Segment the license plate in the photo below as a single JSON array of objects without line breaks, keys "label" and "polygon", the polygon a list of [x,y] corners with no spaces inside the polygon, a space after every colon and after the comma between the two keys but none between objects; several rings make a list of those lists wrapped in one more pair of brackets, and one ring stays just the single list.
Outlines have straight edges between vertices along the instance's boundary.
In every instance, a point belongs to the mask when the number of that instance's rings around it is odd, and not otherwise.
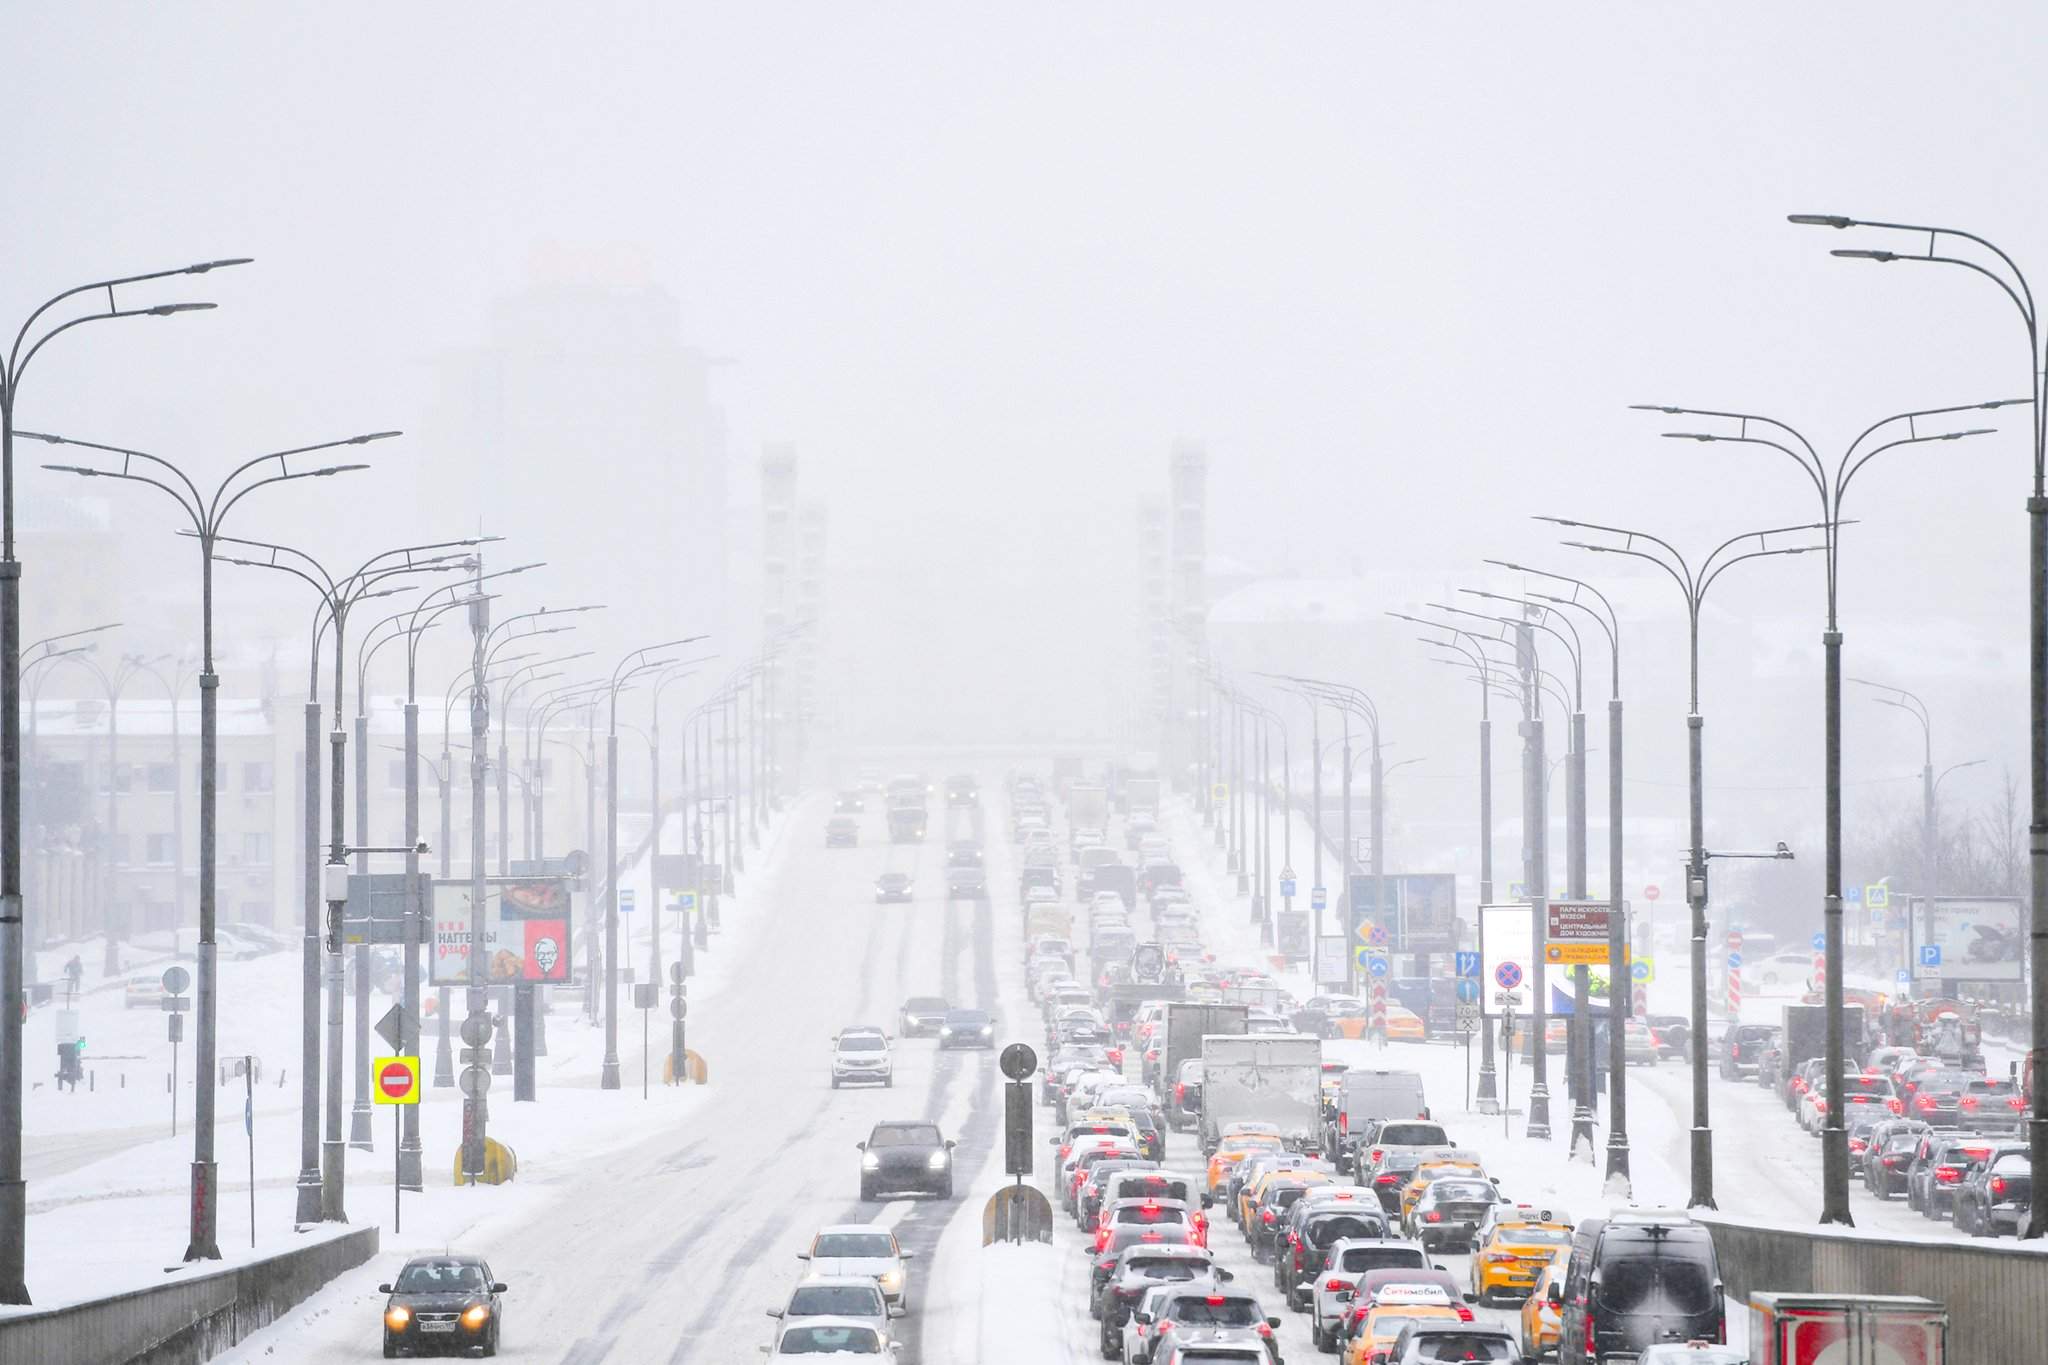
[{"label": "license plate", "polygon": [[418,1325],[421,1333],[453,1333],[457,1324],[453,1321],[421,1321]]}]

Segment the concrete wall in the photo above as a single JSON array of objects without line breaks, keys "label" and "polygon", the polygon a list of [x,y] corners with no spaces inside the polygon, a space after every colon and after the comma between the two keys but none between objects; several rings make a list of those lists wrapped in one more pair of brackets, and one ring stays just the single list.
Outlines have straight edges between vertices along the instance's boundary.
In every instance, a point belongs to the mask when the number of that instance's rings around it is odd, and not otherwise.
[{"label": "concrete wall", "polygon": [[1710,1214],[1694,1216],[1711,1230],[1729,1296],[1743,1302],[1756,1290],[1918,1295],[1944,1303],[1950,1314],[1948,1359],[1959,1364],[2043,1359],[2043,1331],[2048,1328],[2048,1248],[2006,1239],[1964,1243],[1925,1241],[1831,1229],[1769,1227]]},{"label": "concrete wall", "polygon": [[[50,1310],[0,1317],[0,1359],[9,1362],[90,1362],[94,1365],[198,1365],[265,1326],[344,1271],[368,1260],[379,1248],[379,1228],[367,1227],[316,1241],[269,1258],[185,1275],[157,1286]],[[376,1323],[365,1325],[366,1342],[374,1338]]]}]

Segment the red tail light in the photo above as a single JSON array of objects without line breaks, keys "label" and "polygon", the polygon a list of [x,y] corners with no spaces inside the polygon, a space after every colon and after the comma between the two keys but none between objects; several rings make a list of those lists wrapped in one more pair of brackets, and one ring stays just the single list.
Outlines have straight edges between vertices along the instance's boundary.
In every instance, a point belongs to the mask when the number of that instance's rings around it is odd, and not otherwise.
[{"label": "red tail light", "polygon": [[1261,1216],[1263,1223],[1270,1224],[1275,1221],[1275,1214],[1272,1209],[1262,1210]]},{"label": "red tail light", "polygon": [[1205,1302],[1211,1306],[1220,1306],[1225,1302],[1225,1298],[1220,1295],[1210,1295],[1205,1297]]},{"label": "red tail light", "polygon": [[1460,1322],[1471,1322],[1475,1320],[1475,1316],[1469,1308],[1461,1304],[1455,1306]]},{"label": "red tail light", "polygon": [[1146,1061],[1157,1061],[1159,1056],[1159,1051],[1156,1047],[1146,1050],[1145,1057]]},{"label": "red tail light", "polygon": [[1593,1312],[1588,1307],[1584,1316],[1584,1335],[1583,1354],[1589,1359],[1597,1359],[1595,1320]]},{"label": "red tail light", "polygon": [[1922,1093],[1915,1096],[1914,1107],[1922,1112],[1931,1111],[1936,1107],[1934,1097],[1928,1094]]},{"label": "red tail light", "polygon": [[1182,1104],[1185,1098],[1186,1087],[1184,1083],[1176,1082],[1174,1089],[1174,1100],[1177,1105]]},{"label": "red tail light", "polygon": [[2007,1107],[2017,1112],[2025,1110],[2025,1102],[2022,1096],[2016,1094],[2007,1098]]},{"label": "red tail light", "polygon": [[1896,1097],[1886,1100],[1886,1106],[1889,1111],[1895,1115],[1902,1115],[1904,1111],[1903,1101]]},{"label": "red tail light", "polygon": [[1257,1324],[1256,1329],[1257,1334],[1265,1338],[1271,1338],[1273,1335],[1273,1330],[1269,1323],[1262,1321]]},{"label": "red tail light", "polygon": [[2001,1176],[1992,1176],[1989,1182],[1990,1192],[1995,1199],[2004,1197],[2006,1186],[2006,1180]]},{"label": "red tail light", "polygon": [[1860,1153],[1866,1150],[1867,1144],[1861,1139],[1851,1138],[1848,1145],[1851,1153]]},{"label": "red tail light", "polygon": [[1443,1216],[1441,1212],[1432,1210],[1425,1215],[1425,1220],[1432,1223],[1441,1222]]},{"label": "red tail light", "polygon": [[1959,1101],[1959,1108],[1975,1112],[1978,1107],[1978,1096],[1965,1094]]},{"label": "red tail light", "polygon": [[1348,1281],[1338,1278],[1332,1278],[1324,1283],[1323,1287],[1326,1292],[1336,1292],[1350,1286]]},{"label": "red tail light", "polygon": [[1376,1163],[1382,1159],[1383,1155],[1383,1149],[1376,1148],[1371,1150],[1369,1158],[1371,1162]]},{"label": "red tail light", "polygon": [[1826,1113],[1828,1109],[1828,1105],[1825,1097],[1816,1097],[1813,1102],[1816,1113]]},{"label": "red tail light", "polygon": [[1383,1173],[1376,1177],[1374,1184],[1377,1186],[1390,1186],[1397,1183],[1397,1176],[1392,1173]]},{"label": "red tail light", "polygon": [[1962,1172],[1954,1166],[1944,1165],[1937,1168],[1934,1173],[1937,1182],[1946,1185],[1960,1184]]},{"label": "red tail light", "polygon": [[1340,1133],[1348,1133],[1348,1113],[1340,1113],[1339,1117],[1340,1125]]}]

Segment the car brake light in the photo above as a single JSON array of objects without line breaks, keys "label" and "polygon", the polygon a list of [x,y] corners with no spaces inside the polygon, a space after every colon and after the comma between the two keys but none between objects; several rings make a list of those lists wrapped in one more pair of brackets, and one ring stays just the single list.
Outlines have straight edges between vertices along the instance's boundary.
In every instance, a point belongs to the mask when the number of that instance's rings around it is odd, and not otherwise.
[{"label": "car brake light", "polygon": [[1148,1200],[1140,1207],[1147,1212],[1156,1212],[1160,1206],[1156,1200]]},{"label": "car brake light", "polygon": [[1443,1215],[1438,1211],[1432,1210],[1425,1215],[1426,1221],[1434,1223],[1442,1221]]},{"label": "car brake light", "polygon": [[1816,1113],[1823,1113],[1827,1112],[1828,1106],[1825,1097],[1816,1097],[1813,1102]]},{"label": "car brake light", "polygon": [[1471,1322],[1475,1320],[1475,1316],[1469,1308],[1461,1304],[1455,1306],[1460,1322]]},{"label": "car brake light", "polygon": [[1993,1176],[1989,1182],[1990,1192],[1994,1198],[2002,1198],[2005,1192],[2006,1182],[2002,1176]]},{"label": "car brake light", "polygon": [[1272,1209],[1262,1210],[1262,1221],[1269,1224],[1275,1221],[1275,1214]]},{"label": "car brake light", "polygon": [[1383,1173],[1375,1179],[1375,1184],[1381,1186],[1389,1186],[1396,1183],[1397,1177],[1392,1173]]},{"label": "car brake light", "polygon": [[1262,1337],[1269,1338],[1273,1336],[1273,1330],[1269,1323],[1262,1321],[1257,1324],[1255,1331]]},{"label": "car brake light", "polygon": [[1851,1137],[1849,1140],[1849,1150],[1853,1153],[1859,1153],[1865,1151],[1867,1145],[1863,1140]]},{"label": "car brake light", "polygon": [[1510,1252],[1494,1251],[1486,1254],[1485,1258],[1489,1263],[1502,1264],[1512,1263],[1518,1260],[1517,1254]]},{"label": "car brake light", "polygon": [[2015,1094],[2007,1099],[2007,1107],[2016,1111],[2022,1111],[2025,1107],[2025,1100],[2019,1095]]},{"label": "car brake light", "polygon": [[1339,1117],[1340,1125],[1340,1133],[1348,1133],[1348,1113],[1340,1113]]},{"label": "car brake light", "polygon": [[1383,1149],[1375,1148],[1370,1151],[1370,1160],[1376,1163],[1383,1158]]},{"label": "car brake light", "polygon": [[1937,1168],[1934,1174],[1937,1181],[1943,1184],[1956,1184],[1960,1182],[1961,1174],[1959,1169],[1952,1166],[1945,1165]]},{"label": "car brake light", "polygon": [[1974,1111],[1978,1106],[1978,1098],[1974,1095],[1964,1095],[1959,1102],[1959,1107],[1965,1109]]},{"label": "car brake light", "polygon": [[1333,1278],[1324,1282],[1323,1289],[1327,1292],[1336,1292],[1348,1287],[1348,1282],[1339,1278]]},{"label": "car brake light", "polygon": [[1920,1092],[1914,1099],[1915,1108],[1924,1111],[1932,1111],[1935,1107],[1935,1101],[1932,1095]]},{"label": "car brake light", "polygon": [[1903,1114],[1903,1103],[1899,1098],[1894,1097],[1886,1101],[1886,1106],[1889,1111],[1896,1115]]},{"label": "car brake light", "polygon": [[1589,1359],[1597,1359],[1597,1354],[1595,1335],[1595,1316],[1588,1306],[1584,1316],[1584,1333],[1583,1354]]}]

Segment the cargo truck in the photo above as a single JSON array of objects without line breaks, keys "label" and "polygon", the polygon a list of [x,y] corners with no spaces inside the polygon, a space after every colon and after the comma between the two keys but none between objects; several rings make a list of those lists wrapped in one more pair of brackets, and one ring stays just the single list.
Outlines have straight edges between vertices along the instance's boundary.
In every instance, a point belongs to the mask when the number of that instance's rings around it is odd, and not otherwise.
[{"label": "cargo truck", "polygon": [[1204,1154],[1215,1151],[1220,1133],[1235,1123],[1255,1122],[1273,1125],[1291,1150],[1315,1152],[1321,1123],[1322,1040],[1304,1035],[1208,1036],[1202,1039],[1203,1083],[1199,1136]]},{"label": "cargo truck", "polygon": [[1163,1038],[1159,1058],[1146,1058],[1144,1080],[1153,1086],[1164,1102],[1169,1093],[1182,1063],[1202,1056],[1202,1038],[1211,1035],[1244,1035],[1247,1031],[1247,1008],[1241,1005],[1194,1002],[1176,1002],[1168,1005],[1165,1018],[1156,1035]]},{"label": "cargo truck", "polygon": [[[1781,1076],[1788,1076],[1801,1064],[1809,1059],[1825,1055],[1827,1035],[1826,1009],[1823,1005],[1789,1004],[1783,1006],[1783,1026]],[[1844,1004],[1843,1011],[1845,1070],[1859,1068],[1867,1051],[1864,1028],[1864,1011],[1860,1005]]]}]

